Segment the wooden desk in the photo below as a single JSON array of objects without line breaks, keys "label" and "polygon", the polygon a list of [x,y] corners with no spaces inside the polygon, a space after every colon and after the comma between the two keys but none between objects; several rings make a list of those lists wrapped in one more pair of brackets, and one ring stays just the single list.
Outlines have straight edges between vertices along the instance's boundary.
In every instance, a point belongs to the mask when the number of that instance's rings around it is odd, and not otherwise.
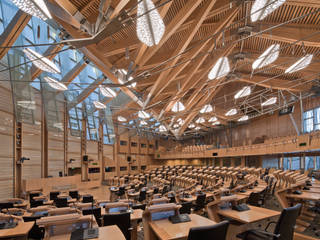
[{"label": "wooden desk", "polygon": [[287,194],[286,196],[287,198],[291,198],[303,200],[307,200],[320,201],[320,194],[316,193],[308,192],[302,192],[302,194]]},{"label": "wooden desk", "polygon": [[154,221],[150,221],[150,227],[155,234],[156,234],[159,239],[164,240],[182,240],[187,239],[189,232],[190,228],[194,227],[207,226],[216,224],[215,222],[199,215],[194,214],[190,214],[191,221],[183,223],[173,224],[167,219],[160,220]]},{"label": "wooden desk", "polygon": [[[180,198],[181,201],[186,202],[192,202],[196,201],[197,197],[196,195],[192,195],[191,197],[184,198]],[[204,193],[206,194],[206,198],[209,198],[213,196],[213,193]]]},{"label": "wooden desk", "polygon": [[310,190],[302,190],[303,192],[316,193],[320,194],[320,188],[315,188],[311,187]]},{"label": "wooden desk", "polygon": [[15,228],[7,229],[1,229],[0,232],[0,238],[6,238],[6,239],[10,238],[23,239],[27,239],[27,236],[34,224],[34,222],[25,222],[19,221],[17,226]]},{"label": "wooden desk", "polygon": [[[125,240],[125,238],[123,234],[119,228],[115,225],[111,225],[113,226],[109,226],[101,227],[99,229],[99,237],[97,238],[92,239],[94,240],[110,239],[121,240]],[[49,239],[52,240],[65,240],[70,239],[71,235],[71,233],[66,233],[68,234],[64,234],[50,237]]]},{"label": "wooden desk", "polygon": [[225,217],[230,218],[237,221],[241,223],[245,223],[246,224],[255,222],[263,220],[268,218],[273,217],[280,215],[280,212],[264,208],[257,207],[249,205],[250,210],[241,212],[235,210],[229,209],[222,209],[218,211],[218,215],[219,214]]}]

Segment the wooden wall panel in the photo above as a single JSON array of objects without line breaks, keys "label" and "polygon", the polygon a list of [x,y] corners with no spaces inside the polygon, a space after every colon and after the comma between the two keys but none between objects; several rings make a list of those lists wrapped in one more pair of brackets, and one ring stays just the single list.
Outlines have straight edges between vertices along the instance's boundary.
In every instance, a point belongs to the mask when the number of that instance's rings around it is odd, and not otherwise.
[{"label": "wooden wall panel", "polygon": [[87,141],[87,155],[89,156],[89,160],[92,160],[96,162],[98,161],[98,143],[95,141]]},{"label": "wooden wall panel", "polygon": [[69,135],[68,138],[68,162],[70,159],[74,159],[76,161],[71,164],[68,164],[69,167],[79,167],[81,166],[81,162],[80,149],[81,149],[80,138]]},{"label": "wooden wall panel", "polygon": [[63,137],[62,133],[56,132],[49,132],[48,135],[49,135],[48,144],[48,170],[49,176],[56,177],[60,176],[59,175],[59,171],[63,173],[64,169],[64,157],[63,150],[64,152],[63,145]]}]

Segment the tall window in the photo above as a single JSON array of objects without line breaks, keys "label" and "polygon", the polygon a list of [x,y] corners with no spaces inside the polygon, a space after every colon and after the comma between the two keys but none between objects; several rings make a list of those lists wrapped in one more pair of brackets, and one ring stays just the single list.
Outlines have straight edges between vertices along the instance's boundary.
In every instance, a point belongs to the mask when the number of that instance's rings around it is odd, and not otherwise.
[{"label": "tall window", "polygon": [[291,164],[291,170],[299,170],[300,168],[300,157],[292,157]]},{"label": "tall window", "polygon": [[283,169],[285,170],[289,170],[290,168],[290,158],[286,157],[284,158],[283,159]]},{"label": "tall window", "polygon": [[310,157],[305,157],[305,167],[306,171],[308,169],[313,169],[314,167],[314,157],[312,156]]},{"label": "tall window", "polygon": [[319,130],[320,128],[320,107],[318,108],[317,108],[304,112],[303,116],[304,122],[304,132],[308,132],[307,133],[312,131]]},{"label": "tall window", "polygon": [[320,156],[316,156],[316,164],[315,169],[318,170],[320,169]]}]

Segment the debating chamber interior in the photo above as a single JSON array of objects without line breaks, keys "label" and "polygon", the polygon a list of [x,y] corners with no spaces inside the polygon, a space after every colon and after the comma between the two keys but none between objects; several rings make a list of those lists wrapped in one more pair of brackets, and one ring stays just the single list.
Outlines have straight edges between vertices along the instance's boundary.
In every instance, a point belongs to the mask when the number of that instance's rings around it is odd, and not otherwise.
[{"label": "debating chamber interior", "polygon": [[320,0],[0,0],[0,239],[63,240],[102,239],[117,240],[320,240]]}]

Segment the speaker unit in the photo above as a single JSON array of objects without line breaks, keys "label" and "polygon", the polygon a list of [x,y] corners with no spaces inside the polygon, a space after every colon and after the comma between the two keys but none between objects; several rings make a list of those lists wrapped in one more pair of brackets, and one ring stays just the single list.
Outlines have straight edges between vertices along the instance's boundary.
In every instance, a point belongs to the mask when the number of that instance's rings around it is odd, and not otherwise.
[{"label": "speaker unit", "polygon": [[219,153],[216,152],[212,153],[212,156],[218,156],[218,154]]},{"label": "speaker unit", "polygon": [[83,158],[83,162],[88,162],[88,155],[84,155]]},{"label": "speaker unit", "polygon": [[127,156],[127,162],[130,163],[131,161],[131,156]]}]

